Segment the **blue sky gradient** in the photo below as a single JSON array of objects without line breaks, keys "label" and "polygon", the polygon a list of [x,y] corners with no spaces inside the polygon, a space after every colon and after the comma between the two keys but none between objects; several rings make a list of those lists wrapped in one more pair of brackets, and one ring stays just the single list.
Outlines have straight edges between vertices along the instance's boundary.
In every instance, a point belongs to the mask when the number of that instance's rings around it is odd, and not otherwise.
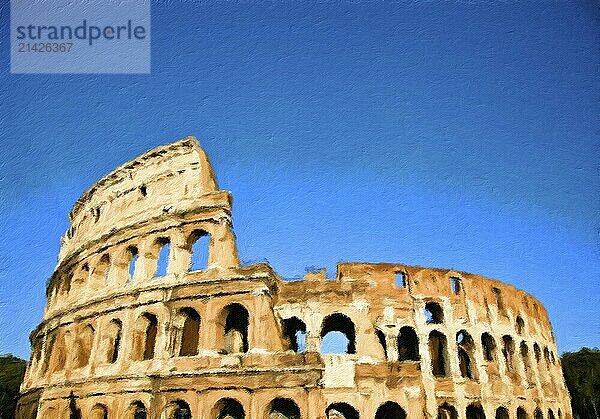
[{"label": "blue sky gradient", "polygon": [[241,259],[247,263],[267,260],[285,278],[300,278],[308,267],[326,267],[333,277],[337,261],[384,261],[463,270],[502,280],[536,295],[548,309],[560,351],[600,346],[600,185],[598,157],[600,153],[600,9],[597,2],[368,2],[158,2],[152,5],[152,73],[148,75],[9,75],[8,6],[0,4],[0,136],[3,157],[0,163],[0,353],[29,354],[28,333],[40,322],[45,302],[44,285],[56,264],[60,235],[68,228],[67,213],[82,192],[115,167],[155,146],[195,134],[209,154],[221,188],[233,191],[235,228]]}]

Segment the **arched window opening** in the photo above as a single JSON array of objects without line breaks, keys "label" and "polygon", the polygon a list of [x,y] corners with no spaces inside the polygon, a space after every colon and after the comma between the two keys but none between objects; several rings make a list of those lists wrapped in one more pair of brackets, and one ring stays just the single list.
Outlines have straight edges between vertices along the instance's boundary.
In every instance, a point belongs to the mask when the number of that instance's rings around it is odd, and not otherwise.
[{"label": "arched window opening", "polygon": [[52,357],[52,353],[54,352],[54,348],[57,340],[57,334],[54,332],[49,335],[47,339],[45,355],[42,364],[42,374],[45,375],[51,365]]},{"label": "arched window opening", "polygon": [[67,346],[66,342],[67,338],[71,334],[68,332],[59,332],[55,342],[55,345],[51,347],[50,346],[46,347],[51,350],[50,372],[52,373],[62,371],[65,367],[67,356]]},{"label": "arched window opening", "polygon": [[157,258],[157,267],[154,277],[162,277],[167,274],[170,254],[170,242],[168,238],[160,238],[156,240],[155,245],[158,249]]},{"label": "arched window opening", "polygon": [[243,407],[237,400],[229,398],[225,398],[220,400],[213,409],[213,413],[212,417],[215,419],[245,419],[245,413]]},{"label": "arched window opening", "polygon": [[532,378],[533,368],[532,370],[531,362],[529,354],[529,349],[526,343],[527,342],[522,341],[520,345],[520,353],[522,360],[527,381],[530,383],[533,381]]},{"label": "arched window opening", "polygon": [[147,419],[147,413],[145,405],[140,401],[134,401],[130,406],[130,417],[133,419]]},{"label": "arched window opening", "polygon": [[344,353],[353,354],[356,352],[355,339],[355,328],[354,324],[349,317],[340,313],[335,313],[326,317],[323,321],[321,331],[321,339],[322,337],[321,350],[321,354],[330,353]]},{"label": "arched window opening", "polygon": [[456,409],[451,405],[446,402],[444,403],[438,407],[438,412],[437,419],[458,419],[458,413]]},{"label": "arched window opening", "polygon": [[523,318],[521,316],[517,316],[515,326],[517,334],[521,335],[524,333],[525,325]]},{"label": "arched window opening", "polygon": [[400,271],[395,273],[395,286],[401,288],[406,288],[407,286],[407,276],[404,272]]},{"label": "arched window opening", "polygon": [[548,409],[548,419],[555,419],[555,416],[552,410],[550,409]]},{"label": "arched window opening", "polygon": [[184,316],[184,320],[181,335],[181,342],[179,356],[194,356],[198,354],[200,323],[200,316],[193,308],[185,308],[180,311],[180,314]]},{"label": "arched window opening", "polygon": [[191,410],[188,403],[182,400],[178,400],[171,403],[167,406],[167,419],[192,419]]},{"label": "arched window opening", "polygon": [[453,294],[458,295],[459,295],[462,289],[462,283],[460,278],[454,277],[450,277],[450,281],[451,287]]},{"label": "arched window opening", "polygon": [[524,408],[522,407],[518,407],[517,410],[517,419],[528,419],[528,416]]},{"label": "arched window opening", "polygon": [[135,276],[135,270],[136,264],[138,257],[138,250],[135,246],[131,246],[127,248],[128,259],[129,261],[129,277],[128,282],[133,282],[134,274]]},{"label": "arched window opening", "polygon": [[300,419],[300,409],[293,400],[285,398],[275,398],[271,403],[268,416],[268,419]]},{"label": "arched window opening", "polygon": [[289,349],[295,352],[300,353],[304,352],[306,348],[306,324],[301,320],[297,317],[291,317],[283,320],[283,332],[284,336],[288,343]]},{"label": "arched window opening", "polygon": [[562,411],[559,407],[557,414],[558,412],[558,418],[561,419],[562,419],[563,415],[562,417]]},{"label": "arched window opening", "polygon": [[556,363],[556,361],[553,351],[550,351],[551,360],[553,365],[557,364]]},{"label": "arched window opening", "polygon": [[515,346],[513,340],[508,334],[503,337],[503,347],[502,351],[507,371],[514,371],[514,367],[513,363]]},{"label": "arched window opening", "polygon": [[534,414],[534,419],[543,419],[543,414],[540,408],[539,407],[535,409]]},{"label": "arched window opening", "polygon": [[432,368],[432,374],[436,377],[443,377],[447,375],[447,340],[445,335],[437,331],[432,331],[429,335],[429,350]]},{"label": "arched window opening", "polygon": [[114,319],[109,323],[107,332],[108,340],[108,347],[106,361],[109,363],[115,363],[118,359],[120,348],[122,336],[122,325],[121,321],[117,319]]},{"label": "arched window opening", "polygon": [[236,302],[225,307],[222,315],[225,319],[224,326],[224,349],[225,353],[244,353],[248,351],[248,337],[249,315],[247,310],[241,305]]},{"label": "arched window opening", "polygon": [[466,409],[466,419],[485,419],[485,414],[481,405],[477,404],[470,404]]},{"label": "arched window opening", "polygon": [[495,418],[498,419],[509,419],[509,414],[508,410],[504,407],[498,407],[496,411]]},{"label": "arched window opening", "polygon": [[359,419],[359,415],[356,409],[346,403],[333,403],[327,407],[326,411],[325,411],[327,419]]},{"label": "arched window opening", "polygon": [[144,352],[143,359],[146,360],[154,358],[158,322],[156,316],[150,314],[146,314],[145,316],[148,322],[145,333],[145,339]]},{"label": "arched window opening", "polygon": [[206,270],[208,266],[209,249],[210,241],[210,234],[203,230],[196,230],[188,237],[188,248],[191,252],[190,266],[188,270],[193,271]]},{"label": "arched window opening", "polygon": [[87,263],[83,263],[85,264],[81,265],[80,269],[75,272],[73,279],[73,287],[79,287],[79,288],[87,281],[89,274],[89,264]]},{"label": "arched window opening", "polygon": [[474,342],[471,336],[466,331],[462,330],[457,333],[456,340],[458,350],[459,366],[462,378],[477,379],[476,375],[475,360],[474,356],[475,348]]},{"label": "arched window opening", "polygon": [[444,319],[442,307],[438,303],[434,302],[428,302],[425,306],[424,313],[426,320],[426,324],[442,324]]},{"label": "arched window opening", "polygon": [[100,280],[103,285],[108,285],[111,266],[111,262],[109,254],[103,254],[101,257],[99,262],[96,267],[97,276]]},{"label": "arched window opening", "polygon": [[[77,406],[76,399],[74,395],[73,391],[71,391],[69,397],[69,419],[81,419],[81,411],[79,407]],[[49,416],[49,418],[54,419],[59,416]]]},{"label": "arched window opening", "polygon": [[483,351],[484,359],[489,362],[495,361],[496,345],[494,338],[488,333],[486,332],[482,334],[481,339]]},{"label": "arched window opening", "polygon": [[92,419],[108,419],[108,412],[107,407],[101,404],[96,404],[92,409],[90,417]]},{"label": "arched window opening", "polygon": [[376,328],[375,332],[379,343],[382,348],[384,354],[384,358],[387,359],[387,346],[385,334],[380,330]]},{"label": "arched window opening", "polygon": [[420,359],[419,352],[419,341],[417,335],[415,331],[411,326],[405,326],[400,329],[400,332],[398,338],[398,361],[417,361]]},{"label": "arched window opening", "polygon": [[459,347],[458,350],[459,366],[461,374],[463,378],[473,379],[473,372],[471,364],[471,360],[467,352],[463,348]]},{"label": "arched window opening", "polygon": [[156,340],[158,329],[158,321],[155,315],[149,313],[145,313],[141,315],[136,323],[136,329],[134,339],[134,345],[133,360],[148,360],[154,358]]},{"label": "arched window opening", "polygon": [[75,355],[76,358],[74,364],[74,368],[81,368],[87,365],[89,361],[91,354],[94,337],[95,330],[91,325],[87,325],[82,328],[76,340]]},{"label": "arched window opening", "polygon": [[550,367],[550,353],[548,348],[546,346],[544,349],[544,358],[546,365],[547,370],[549,371]]},{"label": "arched window opening", "polygon": [[500,289],[498,288],[493,288],[493,292],[496,304],[497,307],[500,314],[505,314],[505,308],[502,293]]},{"label": "arched window opening", "polygon": [[383,404],[378,408],[376,412],[375,419],[406,419],[406,413],[402,407],[395,402],[389,401]]},{"label": "arched window opening", "polygon": [[533,346],[535,359],[537,364],[539,364],[541,360],[541,352],[540,347],[536,341]]}]

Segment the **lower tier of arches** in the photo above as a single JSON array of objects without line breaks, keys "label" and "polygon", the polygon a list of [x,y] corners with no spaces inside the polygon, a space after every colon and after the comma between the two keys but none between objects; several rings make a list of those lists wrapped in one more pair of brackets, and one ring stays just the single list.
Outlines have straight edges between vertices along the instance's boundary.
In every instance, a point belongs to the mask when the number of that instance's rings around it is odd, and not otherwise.
[{"label": "lower tier of arches", "polygon": [[237,388],[202,390],[136,391],[102,394],[102,383],[94,391],[59,389],[26,395],[20,399],[16,419],[198,419],[389,419],[421,418],[426,419],[572,419],[570,408],[552,400],[528,400],[509,398],[492,398],[485,400],[445,397],[428,398],[417,388],[398,388],[387,394],[372,391],[352,389],[294,388],[268,388],[252,391]]}]

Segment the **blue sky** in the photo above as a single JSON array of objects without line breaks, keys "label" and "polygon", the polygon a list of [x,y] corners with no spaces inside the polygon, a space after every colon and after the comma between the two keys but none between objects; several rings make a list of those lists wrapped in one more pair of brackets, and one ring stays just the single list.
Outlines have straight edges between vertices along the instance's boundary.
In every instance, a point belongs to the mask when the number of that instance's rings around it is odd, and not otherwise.
[{"label": "blue sky", "polygon": [[389,2],[162,2],[152,5],[152,71],[150,75],[10,75],[7,6],[0,6],[0,136],[3,157],[0,162],[0,353],[29,354],[28,334],[43,317],[44,284],[56,264],[60,236],[68,227],[67,212],[87,187],[117,166],[150,148],[195,134],[209,154],[221,187],[233,192],[235,229],[241,258],[248,263],[266,260],[284,277],[301,277],[307,267],[326,267],[332,276],[338,261],[384,261],[457,269],[497,278],[530,292],[546,304],[561,352],[600,345],[600,204],[599,151],[600,141],[600,9],[597,2]]}]

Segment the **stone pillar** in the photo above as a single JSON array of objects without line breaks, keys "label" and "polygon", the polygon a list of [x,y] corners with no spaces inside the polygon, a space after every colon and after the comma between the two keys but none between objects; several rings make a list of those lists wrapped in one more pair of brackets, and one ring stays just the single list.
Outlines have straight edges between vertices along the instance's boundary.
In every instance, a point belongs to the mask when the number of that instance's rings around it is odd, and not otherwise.
[{"label": "stone pillar", "polygon": [[151,279],[156,271],[157,267],[157,255],[154,254],[153,243],[152,239],[146,239],[139,244],[138,249],[138,258],[136,263],[135,272],[133,279],[133,283],[139,283]]},{"label": "stone pillar", "polygon": [[234,268],[239,267],[239,260],[236,245],[235,236],[231,228],[230,222],[225,218],[219,219],[219,224],[213,230],[213,234],[211,234],[208,257],[208,268]]},{"label": "stone pillar", "polygon": [[167,275],[172,274],[179,276],[185,274],[189,270],[191,262],[191,250],[187,244],[187,238],[182,230],[178,229],[174,229],[171,236],[170,255],[169,261],[167,269]]}]

